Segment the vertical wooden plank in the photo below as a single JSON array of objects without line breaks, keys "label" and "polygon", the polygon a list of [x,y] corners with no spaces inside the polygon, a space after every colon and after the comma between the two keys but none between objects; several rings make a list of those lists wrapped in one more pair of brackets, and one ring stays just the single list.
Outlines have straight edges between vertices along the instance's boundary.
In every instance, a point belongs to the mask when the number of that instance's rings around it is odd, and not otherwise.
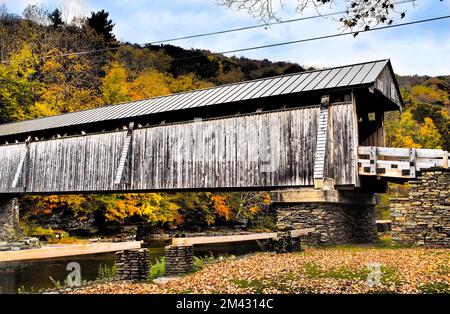
[{"label": "vertical wooden plank", "polygon": [[371,146],[370,149],[370,174],[372,175],[376,175],[377,173],[376,169],[377,167],[377,148],[373,146]]},{"label": "vertical wooden plank", "polygon": [[414,148],[410,148],[409,151],[409,157],[410,175],[411,177],[415,178],[416,174],[416,151]]}]

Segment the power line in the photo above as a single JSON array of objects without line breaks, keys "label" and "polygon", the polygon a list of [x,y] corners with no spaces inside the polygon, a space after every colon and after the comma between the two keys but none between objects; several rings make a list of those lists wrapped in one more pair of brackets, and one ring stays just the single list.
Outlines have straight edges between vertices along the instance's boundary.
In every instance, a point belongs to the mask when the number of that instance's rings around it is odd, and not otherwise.
[{"label": "power line", "polygon": [[[282,24],[286,24],[296,22],[332,16],[344,14],[347,14],[351,12],[355,12],[357,10],[347,10],[343,11],[330,13],[314,15],[292,19],[279,21],[260,25],[256,25],[236,28],[228,29],[206,33],[203,33],[178,37],[155,41],[147,43],[147,45],[158,44],[188,39],[204,37],[217,35],[247,30],[265,27]],[[116,47],[112,47],[97,49],[75,52],[66,53],[57,55],[57,56],[62,57],[77,55],[84,55],[98,52],[115,51],[122,47],[129,46],[135,46],[132,44],[127,44]],[[404,1],[392,2],[393,5],[412,3],[416,2],[418,0],[402,0]],[[16,60],[16,62],[25,61],[29,59],[23,59],[21,60]],[[1,63],[8,63],[5,61],[1,61]],[[141,47],[144,45],[137,45]]]},{"label": "power line", "polygon": [[[266,27],[274,25],[291,23],[301,21],[313,19],[322,18],[338,15],[347,14],[351,12],[356,12],[356,10],[346,10],[344,11],[315,15],[304,17],[274,22],[260,25],[256,25],[229,29],[211,32],[207,33],[203,33],[178,37],[150,42],[149,44],[156,44],[181,40],[210,36],[228,33],[259,28]],[[418,0],[406,0],[402,1],[394,2],[391,4],[395,5],[415,2]]]},{"label": "power line", "polygon": [[[241,52],[274,47],[296,44],[300,43],[320,40],[338,37],[350,35],[356,35],[362,33],[393,28],[418,24],[440,20],[450,18],[450,14],[446,16],[443,16],[420,20],[419,20],[392,25],[360,30],[321,36],[291,41],[277,43],[265,45],[242,48],[231,50],[212,53],[205,55],[201,55],[186,57],[171,59],[170,62],[177,61],[182,61],[205,57],[210,56]],[[121,68],[126,67],[122,65],[120,66],[113,66],[109,69],[117,68]],[[161,62],[154,62],[153,65],[165,62],[167,61],[163,61]]]},{"label": "power line", "polygon": [[[426,19],[419,20],[397,24],[366,29],[356,31],[352,31],[327,35],[296,40],[271,44],[250,47],[211,53],[207,54],[210,56],[241,52],[261,49],[281,46],[301,43],[345,36],[350,35],[356,35],[362,33],[393,28],[418,24],[440,20],[450,18],[450,14],[446,16],[443,16]],[[186,57],[171,59],[170,62],[177,61],[181,61],[188,60],[205,57],[204,55]],[[91,52],[89,50],[84,52],[63,54],[57,56],[66,56],[76,54],[86,54]],[[108,49],[114,49],[112,48],[98,49],[97,51],[104,51]],[[125,66],[113,66],[112,68],[121,68]],[[167,61],[163,61],[161,62],[155,62],[152,64],[159,64]],[[118,49],[119,47],[113,48]],[[27,60],[24,59],[20,61]]]},{"label": "power line", "polygon": [[439,20],[450,18],[450,15],[444,16],[415,21],[386,26],[379,27],[366,29],[357,31],[352,31],[348,32],[322,36],[310,38],[291,41],[272,44],[239,49],[231,50],[221,52],[217,54],[224,54],[240,52],[245,51],[254,50],[279,46],[299,43],[324,39],[338,37],[340,36],[353,35],[361,33],[392,28],[411,25],[417,24]]}]

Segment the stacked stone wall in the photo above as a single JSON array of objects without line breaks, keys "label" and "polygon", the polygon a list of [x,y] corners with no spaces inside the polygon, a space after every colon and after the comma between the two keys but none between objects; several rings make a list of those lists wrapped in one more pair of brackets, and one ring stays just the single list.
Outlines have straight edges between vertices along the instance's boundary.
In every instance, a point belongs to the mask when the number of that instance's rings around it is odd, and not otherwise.
[{"label": "stacked stone wall", "polygon": [[375,219],[374,205],[356,205],[325,203],[295,203],[289,204],[283,203],[273,204],[277,212],[277,225],[278,231],[301,230],[305,235],[301,235],[301,241],[305,243],[314,244],[322,244],[329,245],[351,243],[366,243],[378,240]]},{"label": "stacked stone wall", "polygon": [[399,243],[424,246],[443,247],[450,247],[450,169],[441,169],[422,172],[417,178],[408,182],[410,189],[406,198],[392,198],[390,201],[390,207],[392,219],[392,232],[393,240]]},{"label": "stacked stone wall", "polygon": [[5,241],[9,241],[19,239],[21,236],[19,221],[19,206],[18,199],[5,196],[0,196],[0,242]]},{"label": "stacked stone wall", "polygon": [[274,252],[278,254],[282,253],[301,252],[301,244],[300,237],[293,237],[287,233],[286,234],[280,233],[276,239],[270,239],[257,241],[264,252]]},{"label": "stacked stone wall", "polygon": [[138,280],[140,281],[148,279],[149,271],[149,254],[148,249],[137,249],[133,250],[126,250],[117,252],[116,255],[117,277],[121,280]]},{"label": "stacked stone wall", "polygon": [[166,265],[165,268],[165,272],[166,276],[175,276],[189,272],[193,266],[193,245],[171,245],[165,247],[165,261]]}]

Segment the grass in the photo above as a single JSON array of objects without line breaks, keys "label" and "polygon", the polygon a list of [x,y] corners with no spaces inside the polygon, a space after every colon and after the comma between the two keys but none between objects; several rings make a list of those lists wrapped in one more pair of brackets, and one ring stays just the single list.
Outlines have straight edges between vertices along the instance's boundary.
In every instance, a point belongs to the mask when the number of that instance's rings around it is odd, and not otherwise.
[{"label": "grass", "polygon": [[317,265],[313,263],[307,263],[304,268],[305,273],[311,278],[327,278],[347,280],[366,280],[368,273],[369,275],[369,270],[365,269],[354,269],[343,267],[333,268],[326,270],[322,269]]},{"label": "grass", "polygon": [[448,283],[442,282],[432,282],[434,283],[430,283],[424,284],[420,286],[419,287],[420,292],[426,294],[450,294],[450,286]]},{"label": "grass", "polygon": [[[211,251],[210,254],[205,256],[200,257],[194,256],[193,259],[193,265],[190,271],[186,275],[194,273],[202,269],[207,265],[218,262],[223,261],[229,257],[224,255],[214,256]],[[149,271],[148,280],[151,284],[157,278],[165,276],[166,262],[165,257],[157,258],[154,263],[150,263],[149,267]]]},{"label": "grass", "polygon": [[221,255],[215,256],[211,251],[208,255],[200,257],[194,256],[193,259],[193,266],[191,270],[191,272],[195,272],[200,270],[207,265],[210,264],[218,262],[223,261],[230,257],[230,256],[225,255]]},{"label": "grass", "polygon": [[105,280],[112,279],[116,278],[117,274],[117,266],[115,263],[110,267],[109,268],[106,264],[104,265],[100,264],[99,267],[97,276],[96,280],[99,281]]},{"label": "grass", "polygon": [[[344,244],[331,247],[337,249],[351,250],[355,250],[355,251],[367,249],[395,249],[410,248],[414,247],[413,245],[403,244],[399,244],[392,241],[392,237],[389,235],[381,235],[377,242],[360,244]],[[331,248],[326,246],[319,246],[311,245],[311,247],[320,249],[321,248],[326,249]]]},{"label": "grass", "polygon": [[262,280],[255,280],[236,279],[232,280],[232,282],[241,288],[246,288],[246,289],[250,288],[250,289],[254,290],[255,293],[262,293],[264,288],[268,287],[267,286]]}]

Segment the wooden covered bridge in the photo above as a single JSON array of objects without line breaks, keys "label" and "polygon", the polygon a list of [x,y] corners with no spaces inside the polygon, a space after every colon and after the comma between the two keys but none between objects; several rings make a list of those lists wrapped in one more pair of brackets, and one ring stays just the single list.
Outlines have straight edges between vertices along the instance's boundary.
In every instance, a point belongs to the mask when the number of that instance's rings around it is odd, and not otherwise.
[{"label": "wooden covered bridge", "polygon": [[373,205],[372,194],[384,190],[386,177],[414,178],[419,169],[448,166],[448,154],[441,150],[386,149],[383,122],[384,112],[402,109],[403,105],[398,86],[389,60],[376,61],[267,78],[131,102],[32,120],[0,125],[0,192],[5,199],[24,194],[95,193],[143,191],[260,190],[274,191],[274,202],[344,202],[356,200]]}]

